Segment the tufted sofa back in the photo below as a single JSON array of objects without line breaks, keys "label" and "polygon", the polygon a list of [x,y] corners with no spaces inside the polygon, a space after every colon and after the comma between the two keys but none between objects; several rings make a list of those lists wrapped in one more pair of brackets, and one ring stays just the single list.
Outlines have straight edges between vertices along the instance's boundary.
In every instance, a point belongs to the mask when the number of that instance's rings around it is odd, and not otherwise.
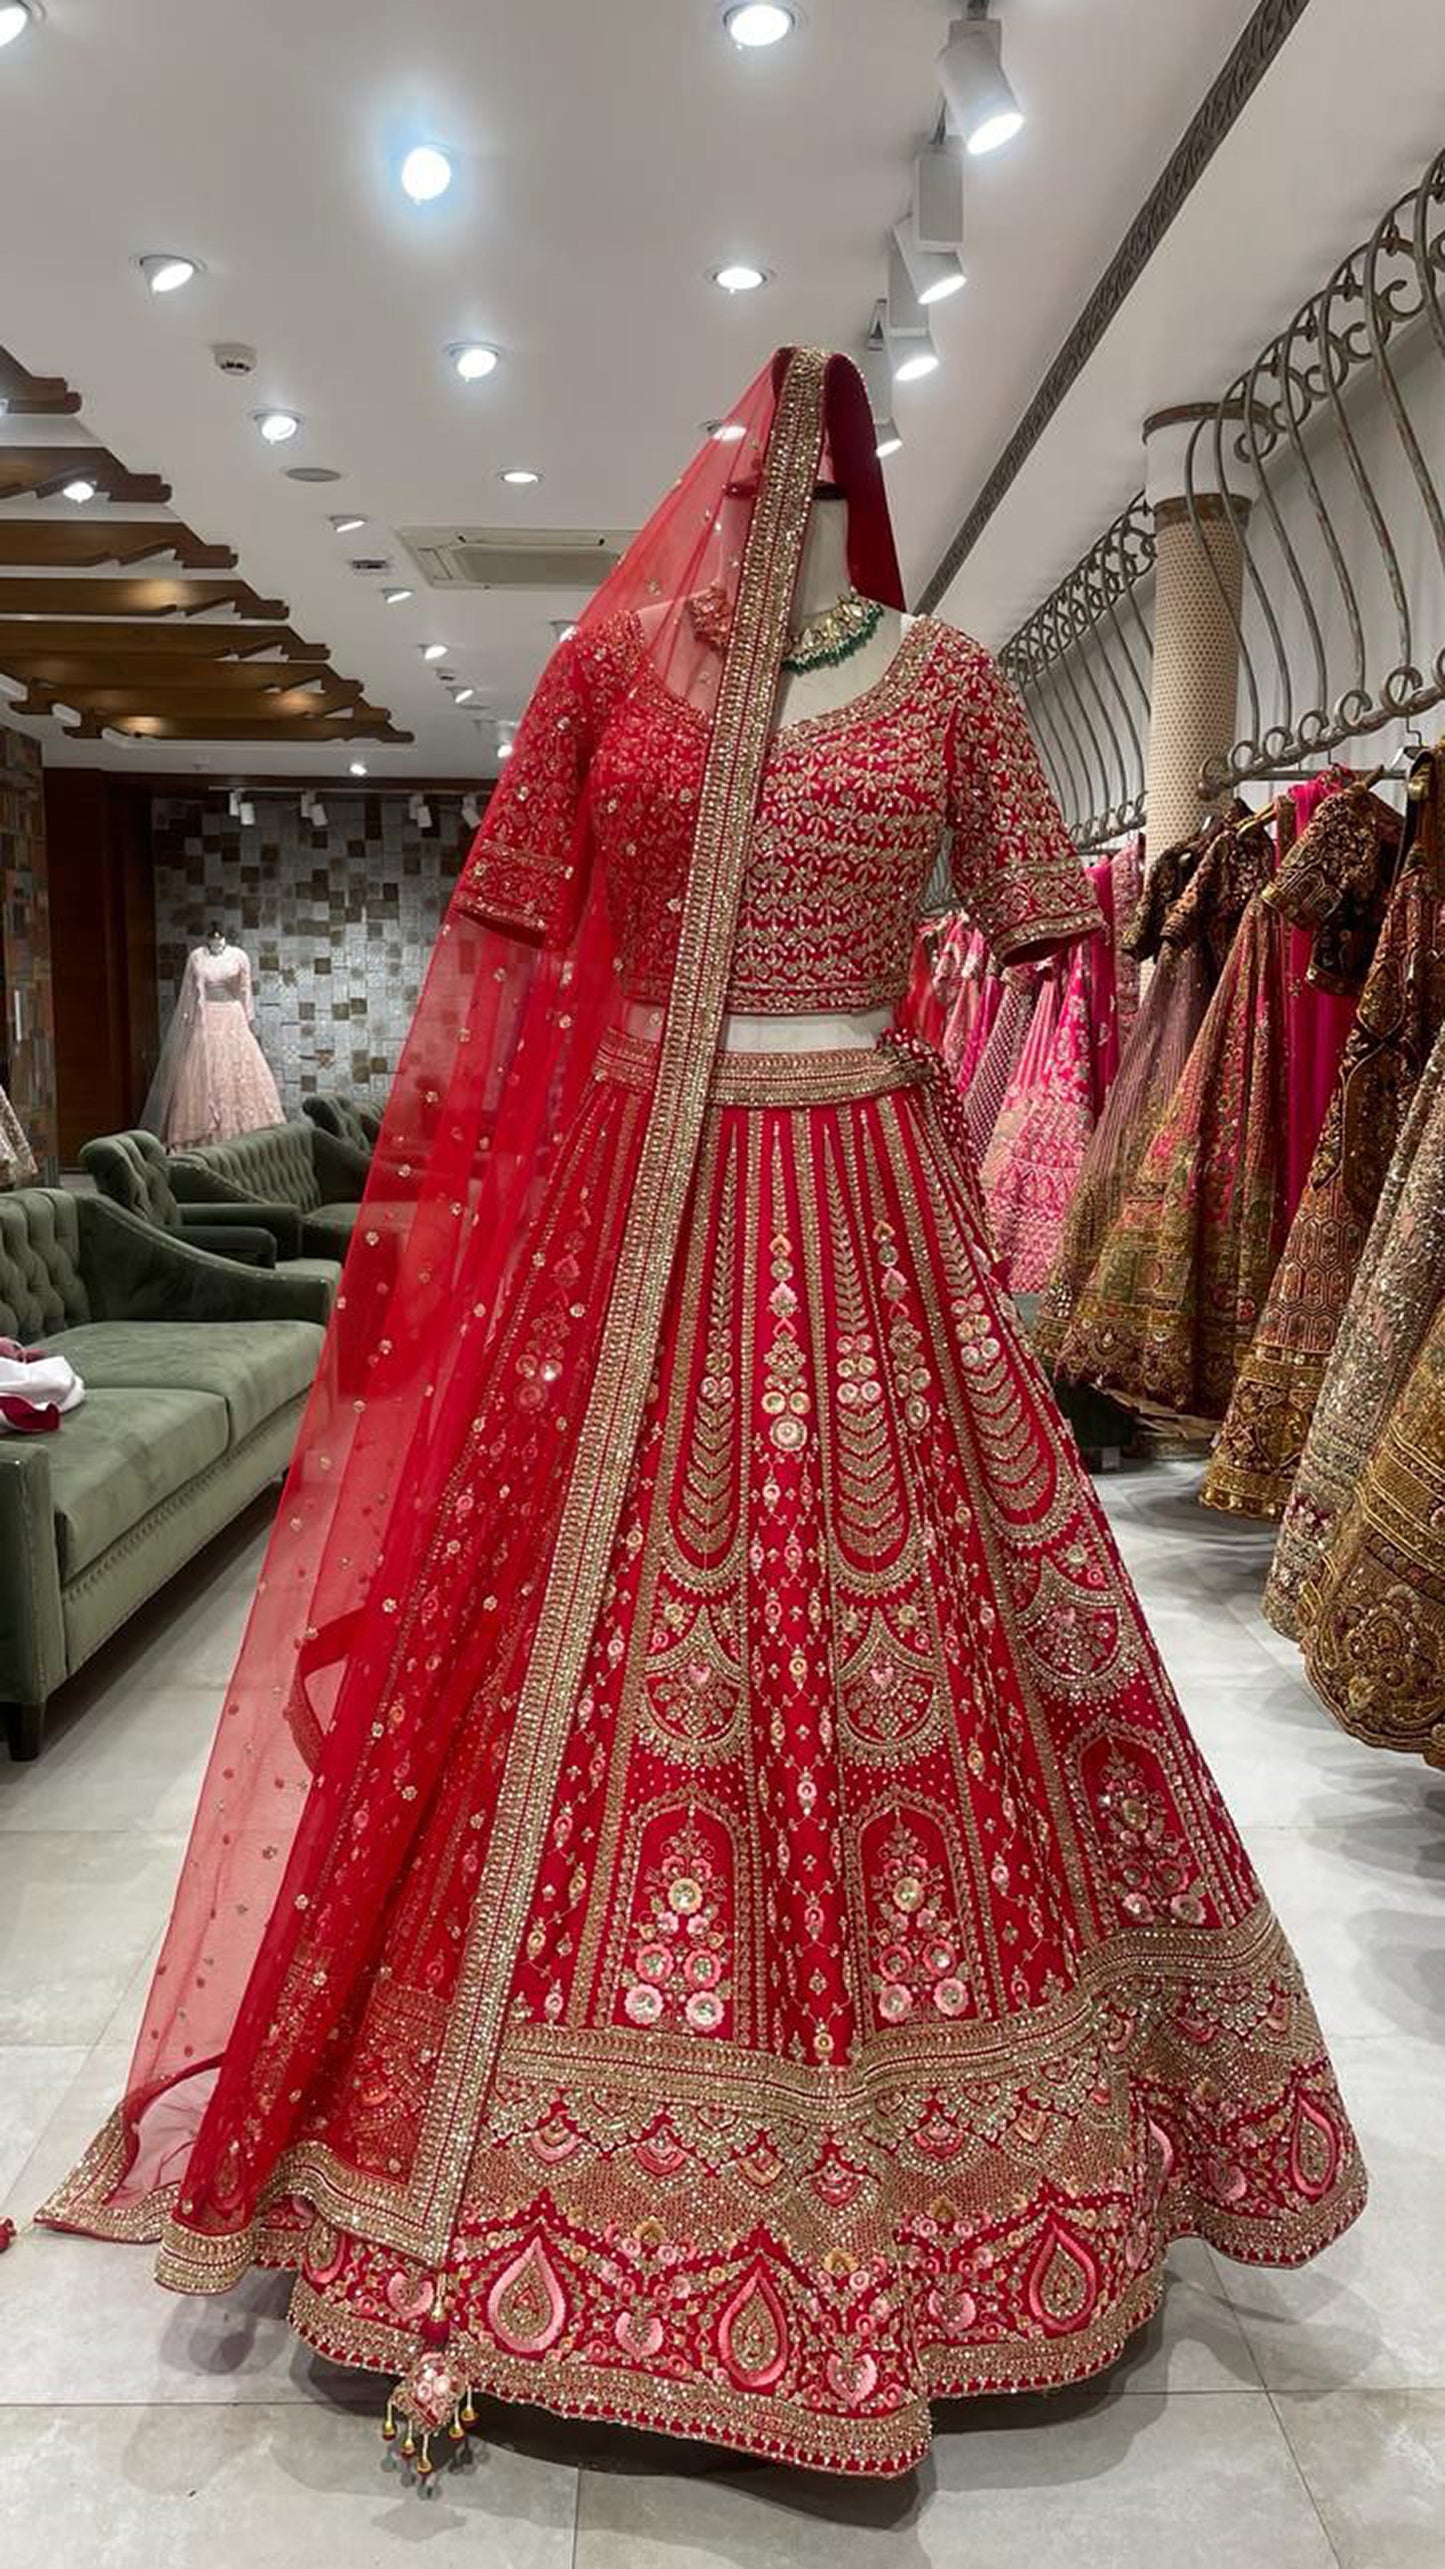
[{"label": "tufted sofa back", "polygon": [[100,1193],[153,1226],[175,1233],[182,1229],[181,1214],[167,1174],[167,1154],[158,1139],[148,1131],[139,1130],[98,1138],[81,1147],[80,1163],[94,1180]]},{"label": "tufted sofa back", "polygon": [[370,1155],[374,1149],[380,1130],[382,1117],[379,1108],[361,1105],[350,1097],[334,1092],[324,1092],[302,1100],[302,1111],[313,1124]]},{"label": "tufted sofa back", "polygon": [[176,1155],[178,1163],[190,1169],[203,1169],[215,1182],[219,1196],[277,1204],[290,1203],[309,1213],[322,1201],[314,1164],[313,1131],[309,1122],[297,1121],[264,1127],[228,1141],[207,1145]]},{"label": "tufted sofa back", "polygon": [[33,1344],[92,1317],[80,1270],[80,1225],[76,1198],[60,1190],[33,1188],[0,1194],[0,1334]]}]

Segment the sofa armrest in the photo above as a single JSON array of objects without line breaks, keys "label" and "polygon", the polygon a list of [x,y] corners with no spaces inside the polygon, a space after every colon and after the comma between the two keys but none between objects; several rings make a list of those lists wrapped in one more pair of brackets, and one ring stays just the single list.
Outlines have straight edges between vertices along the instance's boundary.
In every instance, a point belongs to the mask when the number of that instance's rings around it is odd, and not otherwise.
[{"label": "sofa armrest", "polygon": [[275,1239],[279,1257],[285,1258],[301,1254],[302,1214],[299,1206],[278,1201],[263,1201],[251,1198],[204,1169],[191,1168],[180,1158],[170,1162],[171,1183],[185,1224],[192,1214],[205,1219],[236,1220],[247,1226],[268,1229]]},{"label": "sofa armrest", "polygon": [[0,1700],[19,1705],[38,1706],[61,1684],[66,1673],[65,1643],[46,1437],[0,1439]]},{"label": "sofa armrest", "polygon": [[332,1289],[326,1279],[252,1270],[197,1247],[174,1233],[160,1232],[103,1198],[78,1198],[82,1272],[97,1319],[228,1321],[299,1319],[324,1323],[329,1316]]},{"label": "sofa armrest", "polygon": [[186,1221],[177,1236],[191,1245],[237,1264],[263,1270],[274,1270],[277,1263],[277,1246],[272,1231],[239,1224],[221,1225],[208,1222]]},{"label": "sofa armrest", "polygon": [[319,1125],[312,1125],[314,1165],[322,1202],[359,1201],[364,1194],[371,1167],[370,1156],[355,1145],[331,1133]]}]

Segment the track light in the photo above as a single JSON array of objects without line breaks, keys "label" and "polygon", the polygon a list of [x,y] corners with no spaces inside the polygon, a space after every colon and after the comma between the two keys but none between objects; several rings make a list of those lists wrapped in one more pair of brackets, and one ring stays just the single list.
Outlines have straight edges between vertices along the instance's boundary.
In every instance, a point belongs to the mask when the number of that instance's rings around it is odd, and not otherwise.
[{"label": "track light", "polygon": [[453,701],[459,706],[465,706],[474,700],[477,692],[474,686],[467,684],[455,690]]},{"label": "track light", "polygon": [[964,240],[963,162],[955,144],[946,141],[928,145],[916,155],[913,167],[912,229],[915,240],[925,248],[937,250],[958,249]]},{"label": "track light", "polygon": [[916,238],[912,218],[907,218],[894,227],[894,238],[919,306],[924,308],[947,299],[966,284],[965,274],[955,249],[937,250],[923,246]]},{"label": "track light", "polygon": [[6,0],[6,5],[0,6],[0,49],[7,47],[31,28],[40,13],[30,0]]},{"label": "track light", "polygon": [[432,810],[424,795],[418,793],[410,796],[408,802],[408,817],[412,824],[421,832],[429,831],[433,826],[433,815]]},{"label": "track light", "polygon": [[461,817],[466,826],[474,830],[481,826],[482,808],[477,796],[470,793],[463,797],[461,805]]},{"label": "track light", "polygon": [[446,658],[448,647],[444,642],[431,642],[422,646],[422,657],[428,663],[436,663]]},{"label": "track light", "polygon": [[890,240],[888,288],[883,326],[888,349],[893,384],[904,384],[921,379],[936,369],[939,362],[931,340],[928,315],[916,293],[896,238]]},{"label": "track light", "polygon": [[1001,65],[1001,30],[982,12],[953,22],[948,42],[938,59],[938,76],[951,130],[959,135],[970,155],[983,156],[1011,140],[1021,128],[1025,119]]},{"label": "track light", "polygon": [[504,722],[497,725],[497,756],[499,761],[504,761],[512,757],[515,741],[515,735],[518,727],[515,722]]},{"label": "track light", "polygon": [[308,790],[300,796],[300,817],[317,831],[325,831],[327,824],[326,811],[318,795]]},{"label": "track light", "polygon": [[254,806],[241,789],[231,789],[228,798],[229,816],[244,828],[254,827],[256,818]]},{"label": "track light", "polygon": [[875,452],[878,460],[885,460],[902,448],[903,440],[890,414],[876,422],[876,441]]}]

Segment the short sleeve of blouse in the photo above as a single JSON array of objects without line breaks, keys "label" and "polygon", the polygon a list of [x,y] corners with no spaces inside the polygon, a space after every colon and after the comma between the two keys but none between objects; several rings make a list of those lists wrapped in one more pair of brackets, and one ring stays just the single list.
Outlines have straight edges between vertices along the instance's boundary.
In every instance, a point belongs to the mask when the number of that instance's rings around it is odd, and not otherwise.
[{"label": "short sleeve of blouse", "polygon": [[955,656],[955,697],[948,743],[948,819],[952,834],[952,879],[957,895],[1001,962],[1015,962],[1092,933],[1102,924],[1098,904],[1047,784],[1018,700],[987,651],[959,634]]}]

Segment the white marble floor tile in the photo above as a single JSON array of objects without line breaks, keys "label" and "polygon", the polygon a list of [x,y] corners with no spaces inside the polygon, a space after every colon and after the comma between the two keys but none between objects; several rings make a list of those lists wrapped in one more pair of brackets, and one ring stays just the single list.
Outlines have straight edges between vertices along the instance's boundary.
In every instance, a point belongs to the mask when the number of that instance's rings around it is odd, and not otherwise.
[{"label": "white marble floor tile", "polygon": [[23,2044],[0,2047],[0,2209],[30,2156],[39,2137],[87,2057],[86,2047],[57,2047]]},{"label": "white marble floor tile", "polygon": [[182,1848],[179,1834],[136,1829],[112,1832],[84,1830],[8,1831],[0,1842],[0,2043],[81,2044],[101,2036],[168,1906]]},{"label": "white marble floor tile", "polygon": [[1438,2569],[1445,2558],[1445,2393],[1348,2392],[1314,2397],[1295,2394],[1276,2397],[1274,2406],[1343,2569]]},{"label": "white marble floor tile", "polygon": [[0,2440],[0,2511],[5,2569],[297,2569],[300,2563],[319,2569],[386,2569],[408,2557],[449,2569],[570,2569],[576,2502],[575,2471],[495,2446],[476,2451],[463,2469],[440,2475],[423,2495],[354,2416],[315,2397],[310,2406],[200,2407],[189,2410],[93,2405],[50,2411]]},{"label": "white marble floor tile", "polygon": [[40,1758],[32,1764],[0,1763],[0,1831],[115,1830],[128,1827],[180,1832],[189,1826],[219,1713],[222,1687],[210,1681],[158,1684],[129,1666],[102,1688],[98,1672],[85,1674],[63,1694]]},{"label": "white marble floor tile", "polygon": [[575,2569],[834,2569],[841,2559],[852,2569],[993,2569],[1014,2560],[1047,2569],[1220,2569],[1334,2569],[1332,2550],[1268,2400],[1257,2393],[1168,2398],[1063,2395],[1053,2400],[990,2401],[938,2434],[930,2462],[909,2480],[860,2484],[770,2469],[693,2477],[583,2474]]},{"label": "white marble floor tile", "polygon": [[[1240,2316],[1262,2379],[1271,2391],[1445,2390],[1445,2087],[1445,2048],[1433,2038],[1336,2041],[1332,2050],[1346,2104],[1356,2126],[1371,2185],[1371,2198],[1356,2225],[1311,2265],[1290,2273],[1252,2268],[1216,2259],[1225,2291]],[[1442,2519],[1440,2558],[1445,2563],[1445,2524]]]},{"label": "white marble floor tile", "polygon": [[1378,2034],[1427,2037],[1438,2044],[1445,2029],[1445,1836],[1424,1809],[1405,1806],[1383,1812],[1363,1809],[1353,1822],[1288,1827],[1252,1826],[1247,1833],[1251,1858],[1297,1952],[1331,2041]]}]

